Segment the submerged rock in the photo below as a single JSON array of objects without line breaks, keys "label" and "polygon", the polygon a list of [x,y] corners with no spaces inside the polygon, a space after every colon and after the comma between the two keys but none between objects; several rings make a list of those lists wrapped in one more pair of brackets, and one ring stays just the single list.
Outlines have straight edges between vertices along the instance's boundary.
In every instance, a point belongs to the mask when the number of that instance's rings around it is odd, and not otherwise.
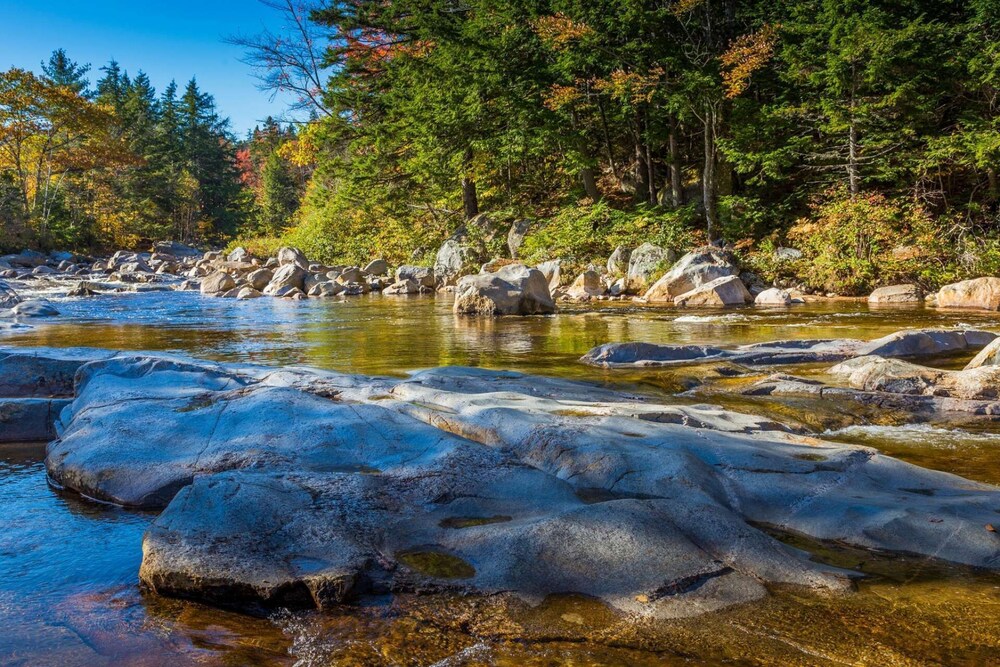
[{"label": "submerged rock", "polygon": [[[507,372],[448,368],[431,370],[397,381],[318,371],[215,364],[161,356],[97,358],[79,368],[76,398],[59,418],[59,438],[50,445],[46,464],[53,481],[96,498],[127,505],[166,508],[146,533],[140,578],[155,591],[214,603],[321,608],[349,601],[359,593],[453,589],[488,593],[506,591],[536,602],[553,593],[573,592],[595,597],[627,613],[665,618],[691,615],[767,596],[766,584],[793,584],[817,590],[847,591],[852,573],[819,564],[761,531],[759,525],[864,548],[919,554],[980,567],[997,569],[997,537],[982,528],[1000,505],[1000,489],[921,469],[861,447],[829,443],[784,432],[775,423],[709,406],[664,406],[598,387]],[[49,351],[17,352],[34,365]]]}]

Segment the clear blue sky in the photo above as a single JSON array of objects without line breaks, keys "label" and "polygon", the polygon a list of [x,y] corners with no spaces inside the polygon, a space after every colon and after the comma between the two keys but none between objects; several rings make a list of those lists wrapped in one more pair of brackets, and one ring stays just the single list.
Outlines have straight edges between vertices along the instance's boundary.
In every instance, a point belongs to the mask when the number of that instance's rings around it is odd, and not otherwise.
[{"label": "clear blue sky", "polygon": [[282,23],[277,13],[254,0],[70,0],[0,0],[0,70],[15,66],[39,71],[41,61],[46,60],[54,49],[64,48],[72,60],[92,64],[91,83],[100,75],[99,68],[113,57],[133,76],[140,68],[147,73],[159,92],[174,78],[181,87],[194,75],[202,89],[214,95],[221,115],[230,117],[233,131],[241,136],[267,115],[281,115],[287,107],[281,99],[269,102],[267,94],[259,91],[248,67],[240,62],[241,49],[224,43],[225,38],[234,34],[256,33],[266,26],[279,30]]}]

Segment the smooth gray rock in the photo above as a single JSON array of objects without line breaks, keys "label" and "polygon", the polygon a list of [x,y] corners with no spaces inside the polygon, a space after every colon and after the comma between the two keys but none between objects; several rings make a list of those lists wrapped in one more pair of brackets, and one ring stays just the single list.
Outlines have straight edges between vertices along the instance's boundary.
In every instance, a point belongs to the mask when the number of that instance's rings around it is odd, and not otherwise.
[{"label": "smooth gray rock", "polygon": [[21,298],[17,293],[6,281],[0,280],[0,310],[12,308],[21,302]]},{"label": "smooth gray rock", "polygon": [[289,262],[281,265],[273,274],[272,278],[263,290],[263,294],[270,296],[284,296],[291,290],[295,289],[301,292],[303,290],[306,271],[299,265],[293,262]]},{"label": "smooth gray rock", "polygon": [[762,306],[789,306],[792,302],[792,296],[785,290],[777,288],[769,288],[759,293],[754,300],[755,305]]},{"label": "smooth gray rock", "polygon": [[595,347],[580,359],[585,363],[601,366],[658,366],[707,361],[725,360],[737,363],[760,365],[833,362],[869,355],[904,358],[923,358],[944,356],[981,349],[998,337],[994,333],[980,330],[957,329],[953,330],[909,330],[897,332],[872,341],[849,339],[811,339],[776,341],[738,346],[727,349],[711,347],[683,345],[660,345],[648,343],[611,343]]},{"label": "smooth gray rock", "polygon": [[984,366],[1000,366],[1000,338],[996,338],[983,348],[965,367],[966,370],[977,368]]},{"label": "smooth gray rock", "polygon": [[630,615],[664,618],[692,615],[767,596],[766,584],[790,584],[821,591],[848,592],[852,573],[822,565],[767,535],[758,525],[869,549],[916,554],[988,569],[998,569],[996,536],[983,528],[1000,504],[1000,489],[943,473],[924,470],[861,447],[831,443],[782,431],[771,422],[709,406],[665,406],[589,385],[479,369],[433,369],[401,380],[368,378],[307,369],[276,369],[124,355],[81,366],[76,398],[59,418],[59,439],[50,444],[46,464],[53,481],[99,499],[136,506],[167,507],[146,533],[140,577],[154,591],[217,603],[322,608],[349,601],[361,591],[506,591],[536,603],[553,592],[591,595]]},{"label": "smooth gray rock", "polygon": [[408,265],[404,265],[397,268],[395,275],[396,282],[407,281],[411,280],[415,282],[420,286],[430,288],[434,288],[436,284],[436,280],[433,268]]},{"label": "smooth gray rock", "polygon": [[200,288],[201,293],[207,295],[218,295],[233,289],[236,287],[236,283],[232,276],[222,271],[216,271],[205,278],[202,282]]},{"label": "smooth gray rock", "polygon": [[21,319],[26,318],[37,318],[58,316],[60,313],[53,305],[46,300],[42,299],[32,299],[23,301],[15,305],[8,311],[10,316]]},{"label": "smooth gray rock", "polygon": [[388,263],[383,259],[375,259],[370,262],[364,267],[363,272],[366,274],[374,276],[387,276],[389,272]]},{"label": "smooth gray rock", "polygon": [[621,246],[617,246],[607,260],[606,267],[608,274],[613,277],[626,276],[628,271],[629,260],[631,255],[631,251]]}]

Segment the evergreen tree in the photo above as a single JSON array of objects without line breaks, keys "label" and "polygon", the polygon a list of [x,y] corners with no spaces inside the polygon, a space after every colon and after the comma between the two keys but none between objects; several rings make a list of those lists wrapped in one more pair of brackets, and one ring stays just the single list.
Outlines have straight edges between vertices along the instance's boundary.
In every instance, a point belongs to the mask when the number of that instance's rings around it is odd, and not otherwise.
[{"label": "evergreen tree", "polygon": [[86,76],[91,68],[89,64],[82,65],[70,60],[64,49],[57,49],[52,54],[47,63],[42,63],[41,68],[47,79],[57,86],[65,86],[74,92],[86,97],[88,96],[89,81]]}]

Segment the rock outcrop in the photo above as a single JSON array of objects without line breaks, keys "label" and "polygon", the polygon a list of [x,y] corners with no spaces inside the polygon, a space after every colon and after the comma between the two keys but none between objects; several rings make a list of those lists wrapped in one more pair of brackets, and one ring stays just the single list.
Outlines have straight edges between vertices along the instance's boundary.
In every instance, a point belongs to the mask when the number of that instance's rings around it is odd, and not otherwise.
[{"label": "rock outcrop", "polygon": [[[75,400],[62,414],[45,463],[54,482],[102,500],[138,507],[165,507],[146,533],[140,577],[153,591],[215,603],[322,608],[352,601],[357,594],[447,590],[512,593],[534,603],[555,592],[593,596],[628,614],[663,618],[688,616],[767,596],[767,584],[795,585],[815,590],[847,592],[854,573],[816,563],[757,528],[761,525],[860,548],[921,555],[996,570],[997,536],[983,528],[1000,504],[1000,489],[888,458],[869,448],[830,443],[789,433],[773,422],[708,406],[665,406],[597,387],[512,373],[454,368],[429,370],[401,380],[368,378],[320,371],[217,364],[168,357],[106,354],[78,367]],[[8,353],[21,356],[10,368],[46,367],[48,350]]]}]

